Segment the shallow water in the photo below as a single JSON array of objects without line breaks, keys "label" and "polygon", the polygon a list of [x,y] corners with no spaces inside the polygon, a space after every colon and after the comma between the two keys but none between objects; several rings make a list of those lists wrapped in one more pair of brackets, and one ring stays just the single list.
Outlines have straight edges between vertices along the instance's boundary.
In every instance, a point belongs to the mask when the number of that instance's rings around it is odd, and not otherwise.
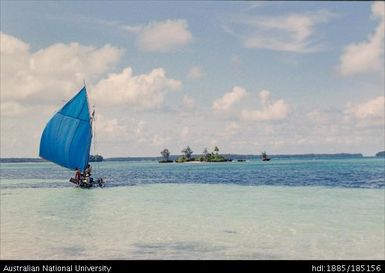
[{"label": "shallow water", "polygon": [[[109,187],[156,183],[221,184],[251,185],[258,186],[263,185],[286,186],[316,186],[362,188],[385,188],[384,177],[384,166],[385,162],[383,158],[361,158],[357,159],[280,160],[275,160],[268,162],[254,161],[223,163],[208,163],[160,164],[154,161],[130,162],[108,162],[93,163],[93,176],[106,178]],[[62,183],[75,173],[50,163],[8,163],[1,165],[1,188],[26,187],[40,188],[47,187],[73,187],[71,183]]]},{"label": "shallow water", "polygon": [[[152,162],[104,162],[94,167],[94,174],[112,175],[116,180],[110,180],[107,187],[84,190],[76,188],[66,181],[72,173],[48,163],[1,164],[1,230],[0,259],[381,259],[385,258],[384,223],[384,161],[380,159],[348,159],[344,160],[290,160],[265,163],[255,162],[212,164],[159,164]],[[43,173],[43,179],[38,177]]]}]

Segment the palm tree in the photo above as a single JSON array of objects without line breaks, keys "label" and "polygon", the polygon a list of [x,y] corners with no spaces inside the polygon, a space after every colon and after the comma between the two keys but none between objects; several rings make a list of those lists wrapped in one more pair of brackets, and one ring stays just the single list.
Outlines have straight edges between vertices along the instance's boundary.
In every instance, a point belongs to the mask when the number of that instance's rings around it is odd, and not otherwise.
[{"label": "palm tree", "polygon": [[216,154],[217,155],[218,155],[219,149],[216,145],[214,149],[214,150]]},{"label": "palm tree", "polygon": [[165,149],[160,152],[163,157],[165,161],[169,161],[169,159],[170,153],[168,149],[167,148]]}]

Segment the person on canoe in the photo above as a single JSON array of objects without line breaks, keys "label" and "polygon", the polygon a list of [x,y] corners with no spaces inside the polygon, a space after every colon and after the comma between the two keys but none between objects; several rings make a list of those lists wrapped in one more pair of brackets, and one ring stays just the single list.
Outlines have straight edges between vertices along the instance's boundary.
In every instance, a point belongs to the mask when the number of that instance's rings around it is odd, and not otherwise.
[{"label": "person on canoe", "polygon": [[77,169],[76,167],[75,171],[75,175],[74,179],[77,184],[81,184],[80,183],[82,179],[82,175],[78,167]]}]

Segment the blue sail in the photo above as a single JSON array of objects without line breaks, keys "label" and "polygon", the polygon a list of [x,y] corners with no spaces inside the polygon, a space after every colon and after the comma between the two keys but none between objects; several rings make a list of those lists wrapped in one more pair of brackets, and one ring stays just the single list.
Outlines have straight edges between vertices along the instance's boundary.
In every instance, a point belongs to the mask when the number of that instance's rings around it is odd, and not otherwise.
[{"label": "blue sail", "polygon": [[86,89],[84,86],[76,96],[75,96],[60,109],[51,119],[47,124],[43,132],[40,143],[40,149],[39,156],[45,159],[67,168],[72,169],[78,168],[83,172],[89,161],[89,157],[92,135],[92,131],[90,119],[89,108],[87,97]]}]

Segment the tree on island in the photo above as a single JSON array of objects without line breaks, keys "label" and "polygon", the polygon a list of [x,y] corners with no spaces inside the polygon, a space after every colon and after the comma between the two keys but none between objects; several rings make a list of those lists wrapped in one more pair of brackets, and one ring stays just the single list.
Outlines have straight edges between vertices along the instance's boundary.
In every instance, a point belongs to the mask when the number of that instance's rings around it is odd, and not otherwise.
[{"label": "tree on island", "polygon": [[203,159],[202,157],[200,161],[207,161],[209,159],[210,155],[210,154],[207,149],[206,147],[203,152]]},{"label": "tree on island", "polygon": [[186,162],[189,161],[193,161],[197,159],[192,158],[192,156],[193,152],[189,146],[188,146],[182,150],[183,155],[178,157],[175,161],[175,162],[180,163]]},{"label": "tree on island", "polygon": [[170,153],[168,149],[166,148],[160,152],[162,156],[164,159],[163,161],[165,162],[169,162],[170,161],[169,159]]},{"label": "tree on island", "polygon": [[214,153],[213,151],[209,159],[208,158],[208,162],[224,162],[229,161],[223,157],[224,156],[219,155],[219,149],[216,145],[214,148]]},{"label": "tree on island", "polygon": [[267,153],[264,151],[263,153],[262,151],[261,157],[262,161],[268,161],[271,159],[267,157]]},{"label": "tree on island", "polygon": [[203,152],[203,154],[198,160],[202,162],[225,162],[232,161],[231,159],[227,159],[223,156],[219,154],[219,149],[216,145],[214,148],[214,151],[210,153],[207,151],[207,147]]},{"label": "tree on island", "polygon": [[187,160],[187,161],[191,160],[191,155],[192,157],[193,152],[189,146],[188,146],[181,151],[184,155]]},{"label": "tree on island", "polygon": [[202,155],[198,157],[194,158],[192,158],[192,156],[193,152],[189,146],[188,146],[181,151],[184,155],[181,156],[176,159],[176,163],[181,163],[191,161],[212,162],[225,162],[232,161],[231,159],[227,159],[221,155],[218,154],[219,150],[219,149],[216,145],[214,149],[215,153],[213,152],[208,152],[207,148],[205,148]]}]

